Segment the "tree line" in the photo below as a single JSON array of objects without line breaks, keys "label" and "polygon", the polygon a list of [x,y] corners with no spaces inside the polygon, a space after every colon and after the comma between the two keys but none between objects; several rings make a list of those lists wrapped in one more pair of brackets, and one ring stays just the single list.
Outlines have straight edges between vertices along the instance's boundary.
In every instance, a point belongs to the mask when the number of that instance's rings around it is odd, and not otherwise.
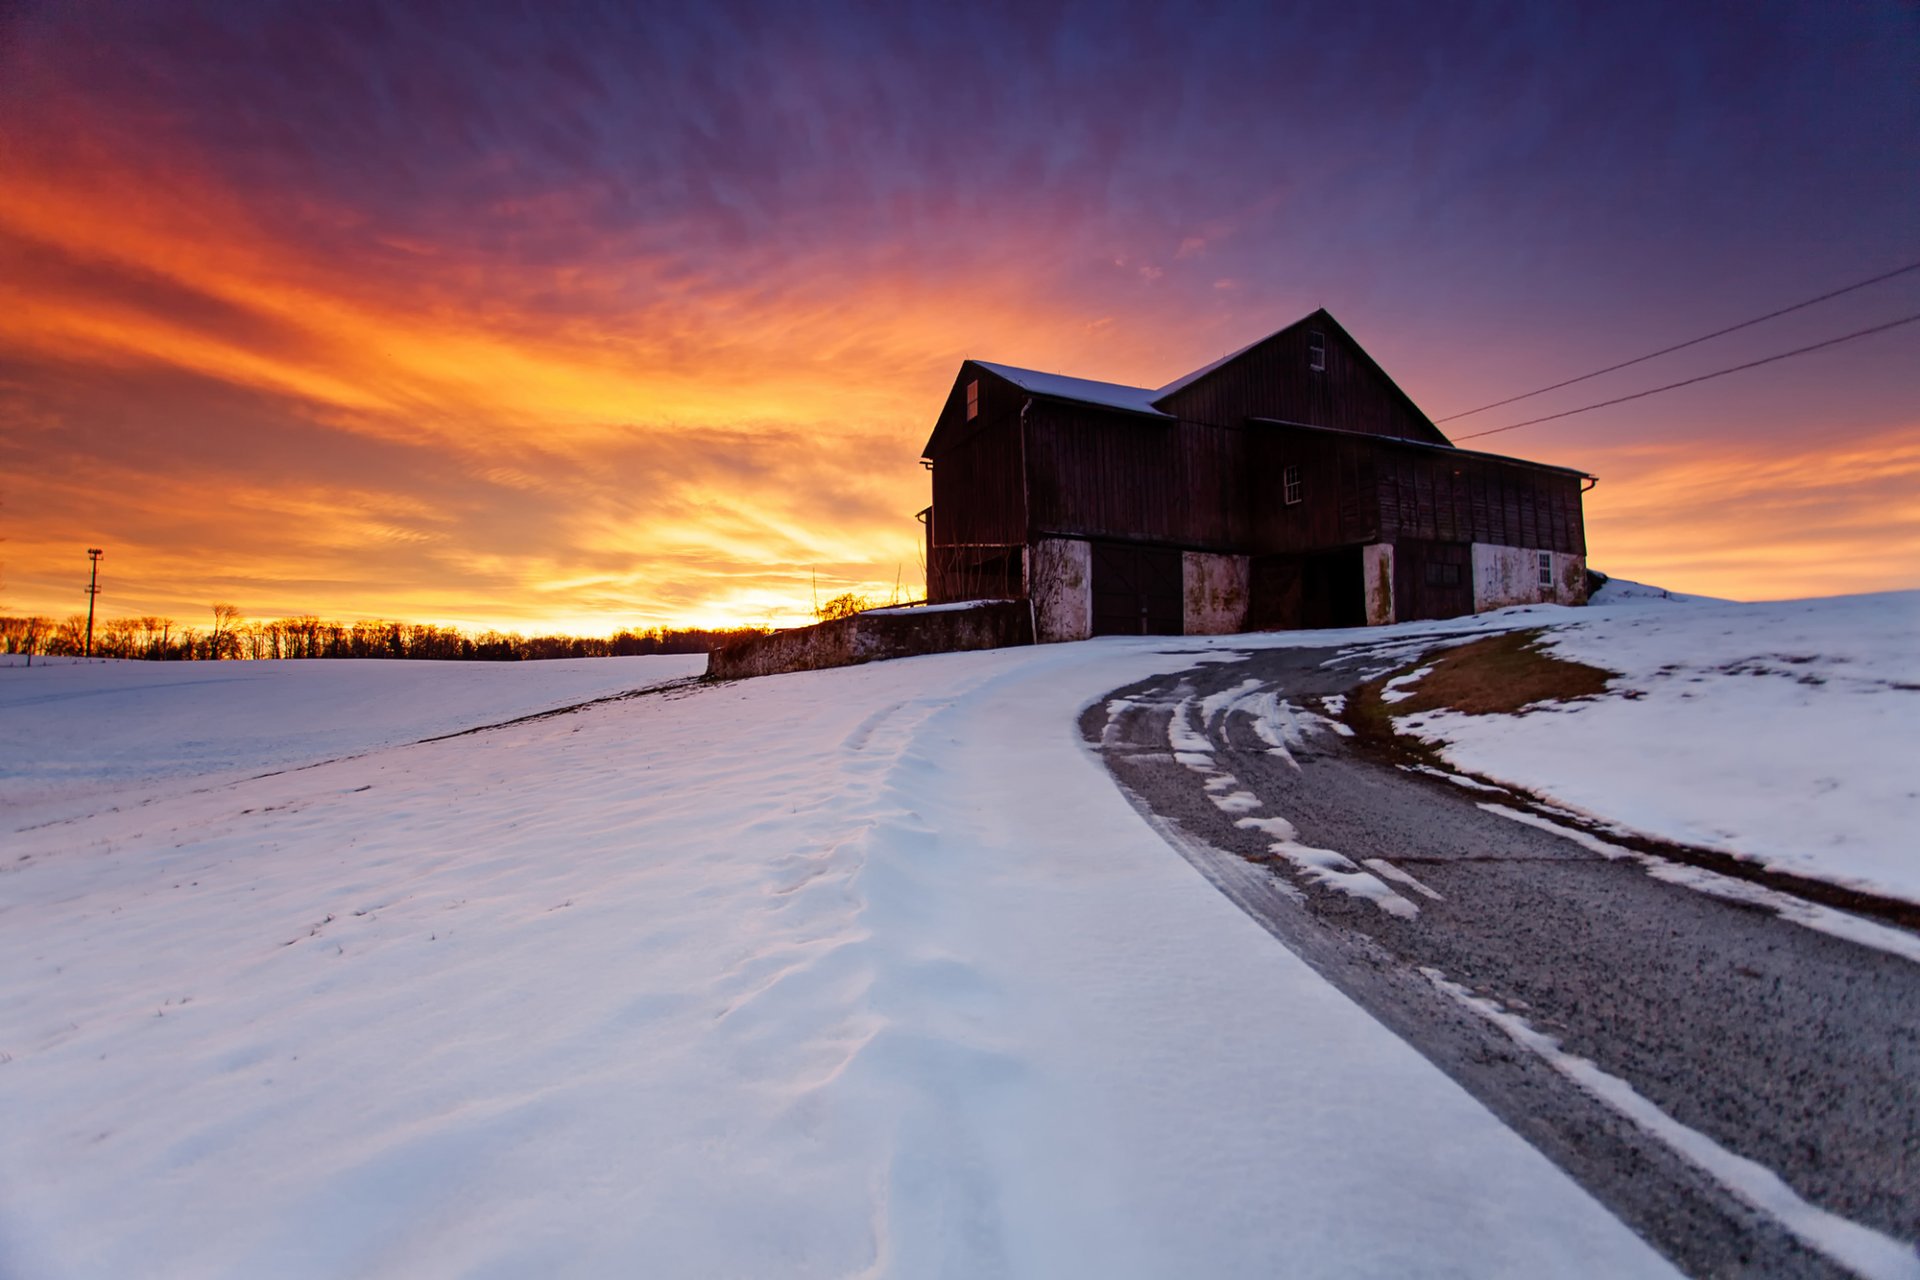
[{"label": "tree line", "polygon": [[[608,637],[530,636],[493,630],[472,634],[447,626],[379,620],[341,622],[301,616],[273,620],[243,620],[235,606],[215,604],[212,625],[202,628],[177,624],[173,619],[155,616],[123,617],[95,623],[91,653],[96,657],[150,660],[414,659],[450,661],[510,661],[659,654],[704,653],[737,637],[764,634],[767,628],[749,627],[726,629],[679,628],[623,629]],[[58,621],[43,616],[0,616],[0,654],[78,656],[86,654],[87,616],[75,614]]]}]

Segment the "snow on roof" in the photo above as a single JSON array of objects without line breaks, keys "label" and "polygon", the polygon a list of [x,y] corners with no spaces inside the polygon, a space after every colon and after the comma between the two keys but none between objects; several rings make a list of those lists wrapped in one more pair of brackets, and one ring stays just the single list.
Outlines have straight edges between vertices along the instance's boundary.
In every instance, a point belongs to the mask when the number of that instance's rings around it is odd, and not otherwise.
[{"label": "snow on roof", "polygon": [[998,375],[1034,394],[1166,417],[1151,402],[1158,393],[1150,389],[1089,380],[975,360],[973,363]]}]

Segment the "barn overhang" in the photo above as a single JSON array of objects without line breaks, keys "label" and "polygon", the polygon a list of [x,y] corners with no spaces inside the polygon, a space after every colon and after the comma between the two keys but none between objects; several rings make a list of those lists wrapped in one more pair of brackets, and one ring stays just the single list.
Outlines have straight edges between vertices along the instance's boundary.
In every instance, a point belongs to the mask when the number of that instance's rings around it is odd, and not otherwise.
[{"label": "barn overhang", "polygon": [[1582,469],[1555,465],[1485,451],[1465,449],[1449,444],[1445,445],[1386,436],[1363,436],[1336,428],[1265,418],[1250,418],[1247,424],[1252,427],[1277,427],[1292,431],[1308,432],[1349,440],[1360,439],[1369,446],[1400,450],[1416,451],[1426,456],[1443,456],[1489,462],[1520,468],[1547,472],[1597,483],[1598,477]]}]

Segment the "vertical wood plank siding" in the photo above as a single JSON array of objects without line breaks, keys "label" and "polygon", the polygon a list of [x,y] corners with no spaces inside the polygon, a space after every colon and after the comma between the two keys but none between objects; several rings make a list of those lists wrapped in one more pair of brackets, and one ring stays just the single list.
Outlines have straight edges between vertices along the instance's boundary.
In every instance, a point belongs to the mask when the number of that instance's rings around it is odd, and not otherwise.
[{"label": "vertical wood plank siding", "polygon": [[1235,549],[1247,540],[1245,431],[1233,428],[1112,413],[1057,402],[1035,401],[1027,416],[1027,445],[1035,530],[1079,536],[1173,544],[1199,549]]},{"label": "vertical wood plank siding", "polygon": [[[1028,394],[1002,378],[965,363],[949,394],[931,439],[933,505],[931,543],[936,547],[986,543],[1019,544],[1025,541],[1028,527],[1021,456],[1020,413]],[[976,379],[980,382],[979,413],[971,422],[966,419],[967,385]]]},{"label": "vertical wood plank siding", "polygon": [[[1444,444],[1446,438],[1412,406],[1391,382],[1331,319],[1308,319],[1277,334],[1160,402],[1161,408],[1180,417],[1205,422],[1237,424],[1251,418],[1269,418],[1368,434]],[[1309,334],[1317,328],[1326,338],[1326,369],[1313,371],[1309,364]]]},{"label": "vertical wood plank siding", "polygon": [[[1345,439],[1322,433],[1299,432],[1256,423],[1246,430],[1251,458],[1251,549],[1254,554],[1305,550],[1377,541],[1380,524],[1379,491],[1373,480],[1377,446],[1365,437]],[[1301,502],[1285,504],[1283,489],[1285,467],[1300,466]]]},{"label": "vertical wood plank siding", "polygon": [[1382,450],[1377,458],[1377,500],[1381,517],[1380,540],[1419,539],[1448,542],[1477,542],[1533,548],[1585,555],[1578,477],[1489,459],[1449,456],[1444,451]]},{"label": "vertical wood plank siding", "polygon": [[949,447],[935,461],[933,473],[933,545],[938,546],[987,543],[1020,543],[1025,540],[1028,522],[1025,508],[1020,460],[1018,413],[999,416]]}]

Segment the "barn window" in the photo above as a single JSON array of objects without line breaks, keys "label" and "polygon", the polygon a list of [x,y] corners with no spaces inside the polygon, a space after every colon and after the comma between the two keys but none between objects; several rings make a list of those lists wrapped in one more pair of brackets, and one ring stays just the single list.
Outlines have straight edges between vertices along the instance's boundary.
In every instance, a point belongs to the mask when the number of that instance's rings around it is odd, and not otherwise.
[{"label": "barn window", "polygon": [[1554,585],[1552,559],[1551,552],[1541,551],[1537,555],[1538,564],[1539,586],[1543,588],[1550,588]]},{"label": "barn window", "polygon": [[1424,576],[1427,585],[1438,587],[1459,587],[1462,583],[1462,569],[1458,563],[1430,561],[1425,564]]},{"label": "barn window", "polygon": [[967,390],[967,420],[971,421],[977,418],[979,409],[979,381],[976,379],[969,382]]},{"label": "barn window", "polygon": [[1283,502],[1288,505],[1300,503],[1303,498],[1303,485],[1300,466],[1296,464],[1286,466],[1283,471]]},{"label": "barn window", "polygon": [[1326,347],[1324,334],[1320,331],[1310,331],[1308,338],[1309,368],[1314,371],[1324,371],[1326,367]]}]

